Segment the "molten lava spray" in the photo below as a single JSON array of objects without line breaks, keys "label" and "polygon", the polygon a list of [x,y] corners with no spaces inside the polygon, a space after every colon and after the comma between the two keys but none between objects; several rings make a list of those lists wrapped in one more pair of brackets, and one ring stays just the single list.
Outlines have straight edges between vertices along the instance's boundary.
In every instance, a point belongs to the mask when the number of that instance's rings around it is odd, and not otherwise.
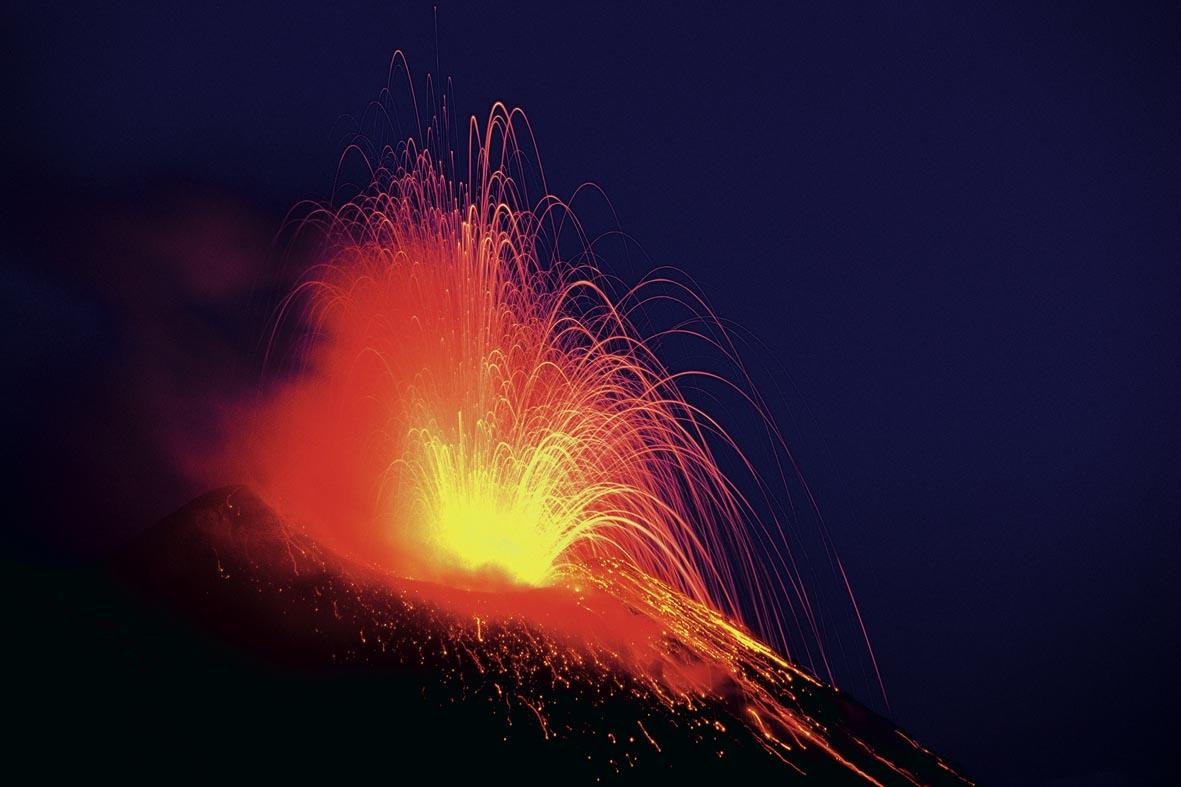
[{"label": "molten lava spray", "polygon": [[[633,327],[596,268],[555,259],[547,247],[549,225],[575,219],[551,196],[529,209],[509,172],[520,115],[497,105],[482,130],[473,125],[470,179],[458,183],[439,158],[409,142],[377,171],[370,189],[336,211],[313,213],[304,224],[324,222],[328,239],[324,261],[313,268],[287,303],[304,307],[311,329],[305,351],[306,374],[267,407],[256,469],[266,496],[352,554],[400,575],[472,587],[559,585],[593,561],[618,561],[732,617],[741,615],[741,599],[766,600],[767,571],[749,536],[750,507],[718,467],[706,434],[725,435],[718,423],[680,395],[677,376],[669,373]],[[773,632],[780,610],[757,604],[756,627]]]},{"label": "molten lava spray", "polygon": [[[670,373],[629,317],[646,298],[638,288],[616,298],[585,243],[574,263],[556,249],[559,234],[583,231],[563,202],[549,196],[530,204],[521,177],[519,137],[529,129],[520,112],[497,104],[485,124],[470,121],[466,178],[455,174],[455,154],[409,141],[385,153],[367,189],[339,208],[314,208],[298,225],[322,241],[320,257],[282,307],[275,330],[296,320],[306,329],[300,349],[301,373],[257,411],[238,466],[273,506],[335,550],[398,578],[418,580],[453,607],[465,592],[482,599],[472,616],[480,643],[491,618],[532,614],[526,588],[548,588],[588,615],[566,615],[565,633],[642,678],[669,707],[695,708],[694,696],[717,691],[719,679],[738,687],[747,720],[767,748],[783,757],[795,747],[818,747],[845,762],[826,742],[825,729],[782,700],[791,687],[815,682],[758,638],[787,653],[789,623],[815,634],[808,656],[827,665],[814,613],[778,522],[761,517],[719,466],[718,448],[746,460],[718,422],[682,395],[683,373]],[[685,302],[708,320],[713,315],[685,289]],[[715,319],[717,331],[701,337],[728,352]],[[671,651],[673,640],[693,658]]]}]

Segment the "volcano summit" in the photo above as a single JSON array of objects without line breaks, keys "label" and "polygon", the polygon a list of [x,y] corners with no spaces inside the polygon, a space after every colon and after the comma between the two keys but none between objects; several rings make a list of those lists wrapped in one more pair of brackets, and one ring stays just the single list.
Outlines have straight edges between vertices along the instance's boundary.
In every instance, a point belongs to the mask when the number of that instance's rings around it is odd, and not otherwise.
[{"label": "volcano summit", "polygon": [[[53,685],[33,687],[49,698],[68,693],[81,710],[67,723],[87,725],[91,742],[100,749],[134,734],[155,754],[196,746],[214,760],[241,749],[286,751],[276,769],[300,768],[292,753],[320,766],[347,753],[351,768],[380,771],[384,762],[396,761],[401,773],[436,770],[450,777],[516,773],[527,782],[560,775],[570,781],[728,776],[740,771],[800,784],[969,785],[952,767],[882,718],[783,659],[738,627],[667,587],[644,586],[630,606],[603,586],[475,591],[395,578],[337,555],[282,519],[244,487],[209,492],[144,533],[97,573],[54,578],[39,597],[49,607],[39,620],[58,620],[39,635],[39,674],[58,674]],[[689,628],[711,632],[705,638],[682,635]],[[378,750],[381,761],[359,764]],[[643,583],[623,573],[614,581]]]}]

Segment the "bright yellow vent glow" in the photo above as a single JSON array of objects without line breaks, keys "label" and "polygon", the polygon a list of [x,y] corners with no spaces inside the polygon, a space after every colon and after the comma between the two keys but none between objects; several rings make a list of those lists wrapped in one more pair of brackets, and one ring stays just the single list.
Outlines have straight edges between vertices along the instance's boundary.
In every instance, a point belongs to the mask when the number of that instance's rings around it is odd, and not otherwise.
[{"label": "bright yellow vent glow", "polygon": [[559,576],[564,552],[595,518],[586,505],[594,496],[594,487],[569,495],[570,485],[579,483],[576,464],[571,462],[572,437],[550,431],[521,451],[496,438],[491,424],[485,421],[466,431],[460,414],[456,442],[448,442],[425,430],[417,433],[422,445],[417,461],[412,461],[424,539],[439,561],[465,573],[496,573],[516,584],[539,586],[551,584]]}]

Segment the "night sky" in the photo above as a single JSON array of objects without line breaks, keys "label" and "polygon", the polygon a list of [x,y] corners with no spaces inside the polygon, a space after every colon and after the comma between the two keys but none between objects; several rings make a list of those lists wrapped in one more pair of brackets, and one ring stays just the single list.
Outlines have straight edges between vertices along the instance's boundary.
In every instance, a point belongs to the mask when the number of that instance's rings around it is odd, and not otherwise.
[{"label": "night sky", "polygon": [[451,76],[457,112],[484,116],[495,99],[526,109],[552,191],[567,196],[588,179],[602,187],[638,252],[604,260],[610,273],[633,282],[657,264],[679,267],[752,342],[746,350],[762,389],[785,424],[857,591],[891,699],[891,717],[987,784],[1140,784],[1174,746],[1178,593],[1175,586],[1181,518],[1181,89],[1181,18],[1176,5],[1012,4],[777,4],[755,9],[441,3],[430,3],[210,4],[6,9],[5,205],[0,244],[0,308],[4,353],[3,427],[18,457],[4,538],[7,562],[69,562],[92,558],[200,493],[166,459],[169,440],[203,432],[202,402],[252,384],[259,374],[259,337],[284,276],[271,243],[289,206],[302,198],[327,199],[352,117],[385,85],[391,52],[404,49],[421,91],[427,71]]}]

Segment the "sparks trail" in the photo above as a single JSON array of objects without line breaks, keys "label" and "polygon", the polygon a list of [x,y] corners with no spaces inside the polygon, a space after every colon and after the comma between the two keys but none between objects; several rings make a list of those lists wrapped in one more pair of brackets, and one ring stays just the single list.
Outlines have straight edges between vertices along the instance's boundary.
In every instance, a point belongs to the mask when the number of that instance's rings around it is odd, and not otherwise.
[{"label": "sparks trail", "polygon": [[[300,355],[304,373],[264,405],[248,448],[246,472],[286,517],[305,524],[328,546],[395,576],[482,591],[555,586],[580,595],[586,588],[617,600],[669,635],[615,656],[674,704],[717,688],[684,664],[710,664],[737,687],[766,748],[782,757],[796,747],[828,749],[824,728],[781,701],[792,684],[815,680],[778,655],[796,645],[831,675],[817,617],[777,516],[755,505],[721,469],[718,452],[730,454],[762,494],[766,488],[753,465],[716,418],[684,397],[681,386],[694,375],[732,386],[761,415],[766,412],[719,321],[688,288],[652,294],[652,287],[675,285],[663,277],[615,297],[580,225],[565,203],[549,195],[530,203],[522,142],[533,142],[522,112],[496,103],[485,123],[469,122],[466,177],[455,175],[455,155],[438,141],[448,139],[445,100],[441,120],[422,134],[366,162],[372,175],[368,188],[338,208],[315,207],[297,225],[321,238],[321,257],[282,306],[275,331],[298,315],[306,332]],[[698,337],[734,363],[737,383],[707,372],[671,372],[655,354],[654,343],[668,333]],[[650,299],[675,297],[695,318],[657,336],[643,337],[631,318]],[[477,663],[492,620],[475,617],[467,652]],[[582,246],[573,260],[559,254],[559,237],[572,231]],[[766,420],[767,432],[784,445],[773,420]]]}]

